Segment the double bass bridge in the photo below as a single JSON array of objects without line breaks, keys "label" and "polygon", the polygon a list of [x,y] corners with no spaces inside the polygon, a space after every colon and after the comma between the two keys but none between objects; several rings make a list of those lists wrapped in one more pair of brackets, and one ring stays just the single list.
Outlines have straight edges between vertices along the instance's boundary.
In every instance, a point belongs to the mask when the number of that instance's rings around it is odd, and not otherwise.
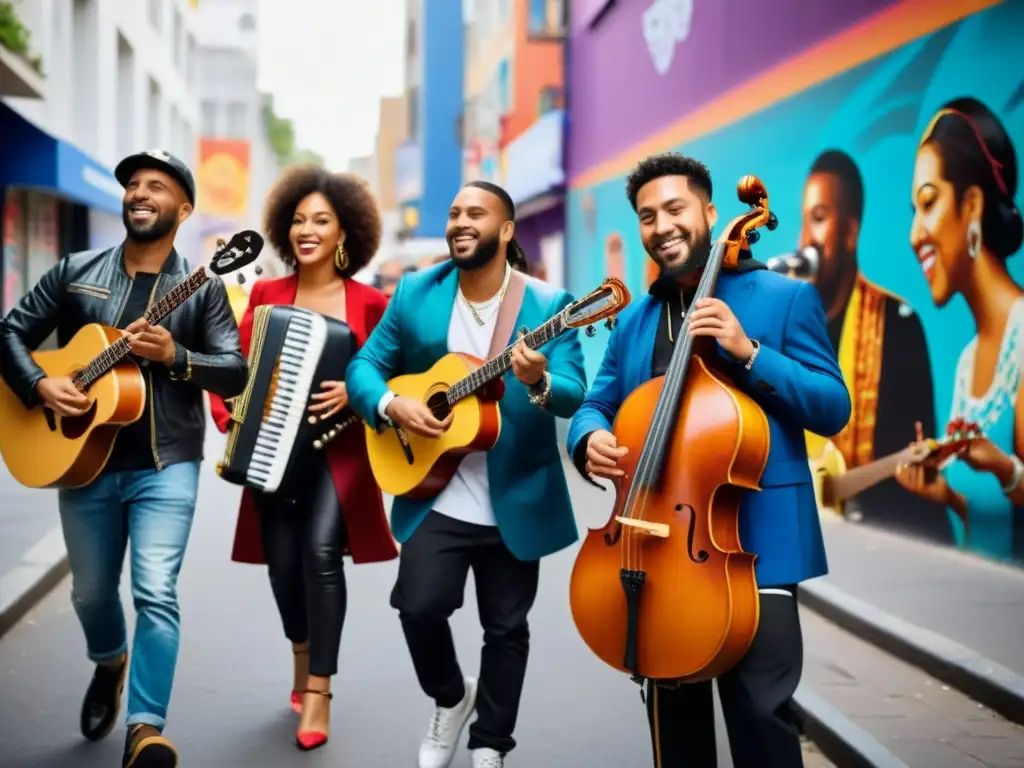
[{"label": "double bass bridge", "polygon": [[624,526],[628,526],[636,529],[638,533],[659,538],[668,538],[670,534],[670,528],[668,524],[662,523],[654,523],[646,521],[634,519],[622,516],[616,516],[615,520]]}]

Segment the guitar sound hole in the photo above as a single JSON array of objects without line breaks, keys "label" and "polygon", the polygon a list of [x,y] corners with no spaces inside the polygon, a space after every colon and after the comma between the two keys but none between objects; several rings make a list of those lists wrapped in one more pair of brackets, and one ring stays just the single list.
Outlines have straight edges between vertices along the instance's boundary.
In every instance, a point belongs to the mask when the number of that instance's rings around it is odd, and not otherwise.
[{"label": "guitar sound hole", "polygon": [[450,410],[445,393],[443,391],[430,395],[426,402],[427,405],[436,419],[443,421],[448,417]]},{"label": "guitar sound hole", "polygon": [[94,401],[87,412],[79,416],[73,417],[62,416],[60,420],[60,427],[62,435],[69,440],[74,440],[79,438],[86,432],[93,422],[96,415],[97,405]]}]

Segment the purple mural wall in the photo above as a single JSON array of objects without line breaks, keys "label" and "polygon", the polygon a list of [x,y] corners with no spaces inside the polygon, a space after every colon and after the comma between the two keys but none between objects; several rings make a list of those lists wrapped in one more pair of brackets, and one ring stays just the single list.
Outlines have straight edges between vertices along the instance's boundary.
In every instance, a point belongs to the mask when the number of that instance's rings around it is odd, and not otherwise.
[{"label": "purple mural wall", "polygon": [[[773,0],[770,9],[757,0],[698,2],[691,0],[577,0],[571,8],[575,17],[568,74],[572,121],[567,158],[569,179],[643,139],[691,111],[776,64],[890,6],[898,4],[898,0],[874,0],[811,2],[804,0]],[[722,45],[721,40],[734,40],[735,45]]]}]

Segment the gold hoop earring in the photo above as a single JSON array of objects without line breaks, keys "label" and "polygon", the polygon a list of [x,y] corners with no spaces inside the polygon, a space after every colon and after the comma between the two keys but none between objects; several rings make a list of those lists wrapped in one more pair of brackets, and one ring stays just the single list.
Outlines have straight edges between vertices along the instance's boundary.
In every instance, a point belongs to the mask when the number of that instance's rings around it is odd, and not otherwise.
[{"label": "gold hoop earring", "polygon": [[976,259],[979,253],[982,239],[980,223],[976,222],[972,222],[968,228],[967,244],[969,256]]},{"label": "gold hoop earring", "polygon": [[334,261],[335,265],[338,270],[343,272],[348,268],[349,262],[348,254],[345,250],[343,245],[339,243],[336,250]]}]

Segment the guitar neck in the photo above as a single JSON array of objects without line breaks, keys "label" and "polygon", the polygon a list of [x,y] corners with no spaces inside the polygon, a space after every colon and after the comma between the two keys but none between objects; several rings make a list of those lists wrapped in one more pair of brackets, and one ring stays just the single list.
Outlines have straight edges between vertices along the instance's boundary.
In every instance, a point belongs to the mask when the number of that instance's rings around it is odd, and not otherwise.
[{"label": "guitar neck", "polygon": [[[450,387],[447,394],[448,402],[452,405],[474,393],[505,374],[511,367],[511,354],[518,340],[500,354]],[[535,350],[563,334],[568,328],[562,314],[561,312],[541,326],[527,334],[523,339],[528,348]]]},{"label": "guitar neck", "polygon": [[[145,312],[144,319],[151,324],[157,324],[196,292],[210,277],[205,267],[201,266],[196,268],[184,281],[173,288]],[[95,358],[75,377],[84,387],[88,387],[128,355],[130,348],[127,337],[121,337]]]},{"label": "guitar neck", "polygon": [[853,497],[865,490],[877,484],[894,476],[899,466],[910,461],[910,452],[908,448],[881,458],[862,466],[849,470],[840,476],[831,478],[831,491],[832,497],[837,503]]}]

